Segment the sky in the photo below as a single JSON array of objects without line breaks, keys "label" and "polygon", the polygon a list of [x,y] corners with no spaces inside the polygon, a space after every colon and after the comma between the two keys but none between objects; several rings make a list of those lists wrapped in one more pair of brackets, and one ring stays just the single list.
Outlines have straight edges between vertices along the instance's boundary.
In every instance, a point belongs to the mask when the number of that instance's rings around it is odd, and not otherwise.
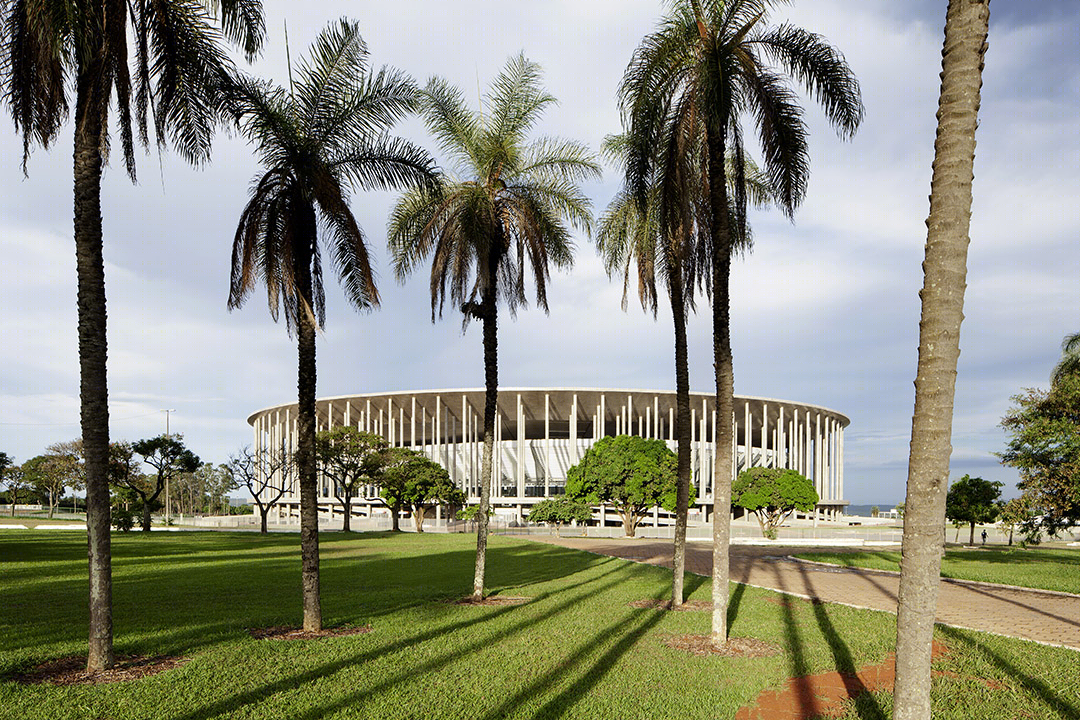
[{"label": "sky", "polygon": [[[840,141],[812,101],[802,92],[812,154],[809,193],[792,223],[775,211],[753,211],[754,247],[732,269],[732,334],[736,393],[821,405],[847,414],[845,493],[851,503],[891,505],[903,501],[914,396],[921,284],[946,2],[806,0],[774,10],[771,22],[790,21],[824,36],[843,53],[860,81],[867,116],[853,140]],[[1064,335],[1080,330],[1080,145],[1080,2],[993,0],[978,130],[968,275],[953,428],[952,478],[970,474],[1005,483],[1005,497],[1014,496],[1017,474],[994,457],[1006,440],[999,423],[1020,388],[1046,386]],[[219,135],[210,165],[193,170],[174,154],[152,151],[138,158],[139,183],[133,186],[115,157],[103,181],[104,246],[108,302],[111,438],[133,440],[177,431],[204,461],[222,462],[251,440],[250,413],[296,399],[296,346],[283,323],[273,323],[260,288],[239,311],[226,310],[232,236],[259,164],[242,138]],[[574,139],[597,149],[605,135],[621,130],[614,92],[635,47],[657,25],[663,3],[632,0],[512,0],[495,5],[468,0],[404,0],[396,3],[266,0],[268,47],[247,72],[286,83],[285,26],[294,63],[326,23],[345,15],[359,22],[374,66],[393,65],[423,82],[435,74],[462,88],[476,102],[508,58],[520,52],[543,67],[545,88],[560,101],[544,115],[536,133]],[[50,149],[35,148],[23,178],[21,145],[5,105],[0,146],[0,449],[20,462],[79,434],[70,122]],[[575,267],[551,277],[548,315],[532,305],[500,323],[500,384],[504,387],[600,387],[668,390],[674,388],[671,312],[652,317],[633,302],[621,310],[622,282],[608,279],[588,236],[577,234]],[[318,340],[318,396],[417,389],[483,387],[480,326],[465,330],[454,310],[432,324],[425,268],[400,285],[393,276],[386,250],[386,220],[397,193],[357,191],[351,203],[372,251],[383,305],[374,312],[358,313],[348,306],[327,267],[327,323]],[[691,388],[712,391],[711,319],[703,301],[689,326]],[[584,185],[598,215],[621,184],[617,170],[607,166],[602,178]],[[419,119],[409,119],[396,130],[440,157]]]}]

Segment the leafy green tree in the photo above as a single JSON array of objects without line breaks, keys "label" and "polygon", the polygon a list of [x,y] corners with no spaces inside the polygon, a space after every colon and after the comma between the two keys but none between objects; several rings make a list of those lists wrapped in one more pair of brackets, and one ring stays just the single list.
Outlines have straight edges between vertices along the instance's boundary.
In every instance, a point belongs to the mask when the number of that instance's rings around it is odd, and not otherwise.
[{"label": "leafy green tree", "polygon": [[400,71],[384,68],[375,73],[368,67],[368,53],[357,24],[343,19],[329,25],[319,34],[289,89],[241,76],[231,86],[227,106],[245,136],[254,144],[266,171],[254,183],[234,236],[229,309],[241,307],[260,280],[266,287],[271,315],[276,320],[283,305],[288,331],[296,334],[298,351],[297,468],[300,495],[302,576],[304,631],[322,629],[319,576],[315,391],[316,387],[316,331],[326,322],[319,233],[320,224],[347,301],[360,311],[372,309],[380,303],[364,235],[348,205],[350,188],[387,189],[431,181],[431,162],[426,153],[406,141],[388,136],[388,130],[414,110],[416,90],[412,81]]},{"label": "leafy green tree", "polygon": [[110,105],[116,110],[126,172],[135,181],[134,137],[149,146],[151,125],[159,148],[169,139],[185,159],[196,164],[207,160],[218,107],[218,81],[230,63],[219,43],[223,37],[242,47],[249,61],[258,51],[264,38],[262,0],[177,0],[137,1],[15,0],[0,3],[0,87],[24,144],[23,171],[33,144],[48,148],[59,133],[74,100],[74,234],[77,263],[81,422],[86,464],[90,578],[89,671],[112,667],[111,566],[108,475],[109,455],[106,306],[100,190],[103,169],[111,145],[108,127]]},{"label": "leafy green tree", "polygon": [[1052,385],[1056,385],[1067,376],[1080,374],[1080,332],[1065,336],[1062,345],[1062,356],[1052,372],[1051,379]]},{"label": "leafy green tree", "polygon": [[763,536],[774,540],[777,536],[777,528],[796,510],[810,512],[816,507],[819,497],[811,481],[794,470],[783,468],[752,467],[741,472],[732,486],[732,503],[756,514]]},{"label": "leafy green tree", "polygon": [[265,535],[268,531],[268,513],[291,487],[295,479],[295,464],[291,455],[283,442],[280,448],[264,448],[254,453],[250,447],[244,447],[238,453],[231,455],[226,466],[236,484],[246,488],[252,496],[260,516],[260,532]]},{"label": "leafy green tree", "polygon": [[[29,489],[30,485],[25,476],[22,465],[15,465],[10,457],[5,454],[0,461],[0,477],[7,488],[7,493],[11,518],[16,516],[16,507],[23,492]],[[6,460],[6,466],[1,463]]]},{"label": "leafy green tree", "polygon": [[998,525],[1001,530],[1008,533],[1008,545],[1013,545],[1014,532],[1018,527],[1022,527],[1030,521],[1034,515],[1029,496],[1022,495],[1004,502],[999,502]]},{"label": "leafy green tree", "polygon": [[404,195],[394,209],[389,226],[389,243],[397,276],[401,281],[428,256],[433,257],[430,276],[432,319],[441,314],[447,296],[462,311],[465,325],[474,319],[482,322],[485,377],[485,392],[479,514],[473,598],[483,598],[495,420],[498,399],[497,318],[500,303],[514,316],[518,307],[526,304],[526,274],[530,276],[538,305],[546,311],[550,265],[569,269],[573,260],[573,244],[567,222],[580,230],[592,231],[590,204],[578,183],[601,172],[591,153],[579,143],[547,137],[528,143],[528,135],[554,98],[541,87],[540,67],[519,55],[508,62],[486,97],[487,110],[476,113],[468,106],[463,92],[439,78],[431,78],[421,96],[422,115],[451,164],[451,171],[438,186],[419,188]]},{"label": "leafy green tree", "polygon": [[23,465],[23,476],[25,481],[47,498],[48,510],[48,518],[52,518],[61,499],[65,493],[65,489],[78,483],[80,468],[79,458],[67,453],[54,451],[50,448],[49,452],[27,460]]},{"label": "leafy green tree", "polygon": [[951,435],[969,239],[976,129],[989,18],[989,0],[950,0],[946,13],[937,126],[925,254],[917,374],[910,446],[897,621],[896,674],[893,696],[895,720],[930,720],[931,652],[944,539],[945,503],[951,451]]},{"label": "leafy green tree", "polygon": [[[843,136],[853,135],[864,114],[857,82],[840,53],[817,35],[787,24],[770,29],[766,20],[774,0],[673,0],[659,28],[642,41],[628,66],[618,93],[628,135],[634,139],[624,179],[643,211],[654,174],[657,145],[684,155],[694,172],[665,173],[661,192],[679,195],[687,182],[705,184],[707,199],[693,216],[685,212],[668,214],[662,232],[673,233],[690,221],[702,236],[698,254],[704,263],[705,281],[712,300],[714,364],[718,423],[713,477],[714,517],[712,643],[722,645],[727,639],[728,562],[734,435],[734,384],[730,341],[729,280],[732,255],[748,244],[746,212],[748,195],[741,123],[743,114],[754,118],[771,196],[790,217],[805,195],[809,172],[807,130],[790,78],[807,87]],[[734,158],[730,193],[726,158]]]},{"label": "leafy green tree", "polygon": [[[649,509],[658,506],[673,512],[677,499],[677,458],[663,441],[625,435],[603,437],[586,451],[580,462],[568,470],[565,497],[590,505],[611,504],[621,516],[626,537],[634,537],[638,523]],[[695,492],[691,486],[689,503],[695,500]]]},{"label": "leafy green tree", "polygon": [[206,510],[212,513],[220,511],[224,514],[229,514],[228,499],[228,493],[241,487],[240,483],[230,470],[227,464],[202,463],[193,473],[194,479],[200,495],[200,499],[205,498]]},{"label": "leafy green tree", "polygon": [[960,523],[970,525],[969,544],[974,545],[974,533],[976,524],[989,523],[994,521],[1000,511],[997,502],[1001,493],[1000,488],[1004,485],[1000,482],[992,482],[965,474],[961,479],[952,484],[947,493],[945,514],[948,519]]},{"label": "leafy green tree", "polygon": [[382,465],[384,452],[387,447],[387,440],[379,434],[362,432],[353,427],[340,426],[328,431],[318,432],[316,440],[316,456],[323,474],[331,479],[335,496],[343,508],[343,532],[350,532],[351,506],[352,500],[363,486],[376,484],[376,480]]},{"label": "leafy green tree", "polygon": [[1017,468],[1021,476],[1019,487],[1030,500],[1031,504],[1040,508],[1045,516],[1046,529],[1054,534],[1059,526],[1080,520],[1080,373],[1063,375],[1049,390],[1029,389],[1012,398],[1014,405],[1000,423],[1011,436],[1004,452],[999,454],[1003,464]]},{"label": "leafy green tree", "polygon": [[134,454],[141,456],[141,461],[153,469],[149,483],[145,483],[136,474],[126,471],[118,474],[114,481],[125,485],[138,495],[142,503],[141,529],[145,532],[151,531],[151,514],[157,505],[159,496],[165,491],[169,482],[182,473],[194,473],[201,464],[199,458],[184,445],[182,435],[172,434],[140,440],[130,445],[130,451]]},{"label": "leafy green tree", "polygon": [[557,535],[560,526],[575,522],[583,524],[591,520],[593,511],[589,505],[566,497],[546,499],[536,503],[530,511],[528,517],[528,522],[546,523],[554,527]]},{"label": "leafy green tree", "polygon": [[466,499],[465,494],[453,484],[445,468],[416,451],[408,448],[391,448],[382,453],[383,463],[378,475],[381,499],[394,514],[394,531],[399,531],[398,517],[402,508],[408,508],[412,511],[416,532],[422,532],[427,509],[437,504],[456,506],[464,505]]}]

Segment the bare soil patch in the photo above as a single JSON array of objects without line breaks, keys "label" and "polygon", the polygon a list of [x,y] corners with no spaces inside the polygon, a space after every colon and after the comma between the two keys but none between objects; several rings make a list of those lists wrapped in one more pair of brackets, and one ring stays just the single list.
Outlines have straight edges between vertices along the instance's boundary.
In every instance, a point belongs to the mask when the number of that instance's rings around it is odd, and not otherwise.
[{"label": "bare soil patch", "polygon": [[682,635],[670,635],[664,638],[663,642],[666,646],[695,655],[702,656],[715,655],[726,657],[746,658],[767,657],[778,655],[783,652],[780,647],[756,638],[744,637],[731,637],[723,647],[718,647],[713,644],[710,635],[688,634]]},{"label": "bare soil patch", "polygon": [[530,601],[533,598],[520,596],[488,596],[478,600],[471,596],[467,596],[452,602],[453,604],[465,606],[512,606],[524,604]]},{"label": "bare soil patch", "polygon": [[116,663],[111,669],[90,673],[86,669],[87,657],[73,656],[45,662],[25,672],[12,676],[15,681],[24,684],[45,684],[62,686],[81,685],[92,685],[124,682],[154,675],[177,667],[187,662],[186,658],[175,656],[136,656],[117,658]]},{"label": "bare soil patch", "polygon": [[679,606],[673,607],[671,600],[663,600],[648,599],[632,601],[628,604],[635,609],[652,609],[682,611],[702,611],[711,610],[712,606],[710,602],[701,600],[688,601]]},{"label": "bare soil patch", "polygon": [[363,626],[349,626],[330,628],[325,628],[319,631],[308,631],[292,626],[279,626],[249,629],[249,633],[253,638],[260,639],[287,640],[304,640],[364,634],[373,631],[370,625]]}]

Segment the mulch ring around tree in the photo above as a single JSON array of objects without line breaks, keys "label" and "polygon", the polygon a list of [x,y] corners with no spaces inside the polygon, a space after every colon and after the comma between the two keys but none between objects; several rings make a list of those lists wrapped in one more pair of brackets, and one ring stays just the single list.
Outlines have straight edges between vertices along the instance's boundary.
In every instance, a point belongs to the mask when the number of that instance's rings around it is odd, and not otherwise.
[{"label": "mulch ring around tree", "polygon": [[701,611],[712,610],[712,602],[701,600],[687,601],[680,605],[673,608],[671,600],[665,600],[648,599],[629,602],[630,607],[637,609],[656,609],[668,611],[672,610],[677,611]]},{"label": "mulch ring around tree", "polygon": [[453,604],[463,606],[512,606],[525,604],[533,599],[530,597],[491,595],[478,600],[471,596],[466,597],[451,601]]},{"label": "mulch ring around tree", "polygon": [[256,639],[285,640],[305,640],[363,634],[373,631],[369,624],[362,626],[347,626],[327,628],[317,631],[305,631],[294,626],[277,626],[262,628],[249,628],[249,634]]},{"label": "mulch ring around tree", "polygon": [[663,637],[662,642],[668,647],[686,652],[693,655],[702,656],[714,655],[723,657],[748,658],[769,657],[782,654],[783,650],[777,646],[759,639],[748,637],[730,637],[723,647],[719,647],[713,644],[710,635],[690,634],[670,635]]},{"label": "mulch ring around tree", "polygon": [[178,667],[187,662],[187,658],[175,656],[134,656],[117,658],[115,665],[110,669],[88,673],[86,657],[73,656],[45,662],[27,671],[11,676],[15,682],[34,685],[43,684],[62,686],[106,684],[124,682],[154,675]]}]

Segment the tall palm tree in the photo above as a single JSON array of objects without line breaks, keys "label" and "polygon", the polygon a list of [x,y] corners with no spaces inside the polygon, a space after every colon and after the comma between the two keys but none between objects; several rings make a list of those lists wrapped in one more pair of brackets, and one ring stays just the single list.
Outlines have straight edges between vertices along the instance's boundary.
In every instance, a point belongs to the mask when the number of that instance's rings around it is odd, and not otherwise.
[{"label": "tall palm tree", "polygon": [[[733,434],[734,388],[729,321],[729,275],[733,251],[745,243],[747,195],[742,117],[753,117],[762,154],[764,173],[776,202],[790,218],[805,194],[809,171],[807,130],[791,79],[807,87],[843,137],[854,133],[863,115],[857,81],[841,55],[820,36],[790,25],[767,27],[768,12],[779,0],[672,0],[669,12],[657,30],[645,38],[633,56],[618,91],[628,133],[637,139],[627,165],[626,181],[640,206],[644,207],[655,157],[652,150],[666,136],[685,135],[684,147],[701,147],[699,176],[707,189],[707,212],[695,218],[708,242],[698,253],[709,269],[702,274],[711,293],[716,397],[718,417],[713,484],[713,643],[724,644],[727,636],[728,552],[730,533],[730,490],[733,477]],[[728,154],[736,161],[730,172],[726,167]]]},{"label": "tall palm tree", "polygon": [[471,319],[482,322],[485,372],[485,398],[480,502],[473,598],[483,598],[494,432],[498,392],[497,319],[500,302],[514,315],[518,307],[527,303],[525,283],[527,267],[535,287],[537,304],[546,311],[549,266],[570,267],[573,259],[573,243],[566,222],[588,233],[592,225],[589,202],[577,184],[601,172],[592,154],[580,143],[546,137],[529,143],[527,136],[554,98],[541,87],[540,67],[520,55],[511,59],[495,79],[487,97],[487,113],[471,111],[461,90],[436,77],[429,81],[421,97],[422,112],[429,128],[454,167],[438,188],[419,188],[404,195],[391,216],[389,242],[398,278],[402,280],[423,260],[432,255],[430,282],[433,321],[441,313],[447,296],[462,310],[465,326]]},{"label": "tall palm tree", "polygon": [[1051,377],[1051,383],[1056,386],[1065,376],[1080,373],[1080,332],[1065,336],[1062,343],[1062,357],[1054,368]]},{"label": "tall palm tree", "polygon": [[[674,537],[672,605],[677,607],[684,602],[683,583],[689,488],[691,477],[691,420],[686,325],[686,311],[694,309],[694,288],[700,269],[693,249],[705,243],[694,239],[701,229],[693,220],[705,211],[700,204],[708,200],[700,191],[703,185],[691,176],[696,166],[692,152],[683,152],[677,145],[686,136],[677,133],[664,138],[665,145],[655,146],[656,158],[643,212],[634,199],[629,188],[624,187],[613,199],[600,219],[596,243],[609,275],[621,272],[624,284],[623,306],[626,310],[631,267],[636,267],[639,300],[646,311],[657,312],[657,279],[665,286],[672,311],[675,345],[677,468],[676,520]],[[747,187],[754,205],[765,206],[768,202],[768,185],[753,163],[747,162]],[[632,139],[624,134],[605,138],[604,155],[625,167]],[[663,218],[677,218],[675,229],[665,233],[660,228],[669,224]],[[667,187],[656,178],[669,179]],[[664,169],[666,163],[675,163],[675,167]]]},{"label": "tall palm tree", "polygon": [[295,331],[298,347],[298,395],[296,464],[301,498],[301,545],[304,630],[317,631],[322,627],[319,581],[318,519],[315,446],[316,332],[326,321],[319,230],[329,240],[331,257],[347,299],[358,310],[374,308],[379,301],[364,236],[348,205],[350,186],[386,189],[433,182],[430,156],[414,145],[385,133],[398,121],[414,110],[417,89],[411,79],[398,71],[385,68],[373,73],[368,66],[368,52],[356,24],[343,19],[322,30],[299,69],[297,82],[288,89],[242,76],[233,81],[226,106],[258,153],[265,169],[253,184],[249,200],[240,217],[234,240],[228,308],[239,308],[260,280],[266,286],[271,314],[275,321],[282,306],[290,335]]},{"label": "tall palm tree", "polygon": [[110,145],[108,126],[110,103],[116,107],[126,172],[135,180],[135,133],[143,145],[149,145],[151,124],[159,147],[169,140],[185,159],[196,164],[208,159],[212,133],[217,117],[217,79],[230,64],[219,43],[223,38],[241,46],[250,61],[258,51],[264,38],[262,0],[97,0],[0,0],[0,86],[24,143],[23,171],[33,144],[48,148],[69,114],[69,100],[74,99],[74,229],[78,291],[81,427],[85,450],[90,597],[88,670],[101,670],[114,664],[112,644],[110,518],[107,474],[109,441],[106,361],[107,345],[100,184]]},{"label": "tall palm tree", "polygon": [[925,260],[918,364],[905,509],[898,605],[894,715],[898,720],[930,719],[931,652],[944,532],[959,335],[963,312],[977,119],[989,17],[988,0],[950,0],[946,15],[937,132],[932,177]]}]

